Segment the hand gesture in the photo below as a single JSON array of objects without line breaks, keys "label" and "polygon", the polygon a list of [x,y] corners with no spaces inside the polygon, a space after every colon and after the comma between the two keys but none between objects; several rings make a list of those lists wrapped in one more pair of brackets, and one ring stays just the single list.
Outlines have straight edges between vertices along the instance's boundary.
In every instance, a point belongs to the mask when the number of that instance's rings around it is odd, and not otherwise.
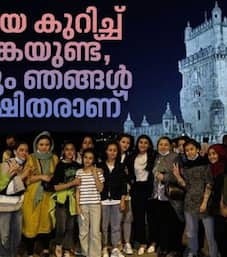
[{"label": "hand gesture", "polygon": [[178,163],[173,163],[173,170],[172,170],[174,175],[177,177],[181,176],[180,175],[180,171]]},{"label": "hand gesture", "polygon": [[20,172],[20,166],[16,163],[12,163],[11,165],[10,163],[9,172],[10,176],[13,176],[17,174],[18,172],[19,170]]}]

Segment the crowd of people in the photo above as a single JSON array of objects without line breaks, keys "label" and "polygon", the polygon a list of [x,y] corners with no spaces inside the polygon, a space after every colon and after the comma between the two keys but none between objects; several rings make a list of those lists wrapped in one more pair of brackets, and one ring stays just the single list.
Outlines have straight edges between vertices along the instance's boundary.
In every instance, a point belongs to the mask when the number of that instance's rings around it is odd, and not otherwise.
[{"label": "crowd of people", "polygon": [[[2,162],[0,168],[0,257],[14,257],[19,256],[18,248],[23,244],[27,257],[43,256],[67,257],[76,256],[76,251],[80,251],[81,255],[88,257],[122,257],[135,253],[139,255],[156,253],[158,257],[198,257],[203,246],[204,238],[208,246],[208,253],[210,257],[227,257],[227,146],[225,142],[227,136],[223,136],[223,143],[210,145],[206,142],[201,144],[193,139],[186,136],[180,136],[174,139],[164,136],[159,138],[155,147],[150,137],[144,134],[139,136],[134,145],[132,136],[127,134],[117,134],[115,138],[105,141],[101,149],[96,147],[95,141],[89,134],[83,138],[79,148],[76,143],[71,140],[62,140],[61,152],[56,155],[54,141],[49,132],[45,131],[36,136],[33,142],[33,151],[28,150],[30,142],[18,140],[13,136],[6,137],[7,145],[2,155]],[[186,246],[183,242],[184,237],[187,241]],[[37,243],[41,250],[37,251]]]}]

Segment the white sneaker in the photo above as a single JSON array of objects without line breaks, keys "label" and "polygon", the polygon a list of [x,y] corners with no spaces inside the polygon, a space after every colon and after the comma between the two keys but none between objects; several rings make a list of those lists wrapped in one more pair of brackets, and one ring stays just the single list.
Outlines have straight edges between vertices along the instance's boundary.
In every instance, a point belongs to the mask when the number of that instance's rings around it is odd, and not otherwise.
[{"label": "white sneaker", "polygon": [[63,255],[63,257],[71,257],[70,252],[69,251],[65,251]]},{"label": "white sneaker", "polygon": [[133,254],[133,251],[130,243],[125,243],[123,250],[125,253],[130,255]]},{"label": "white sneaker", "polygon": [[145,248],[144,247],[140,247],[138,250],[138,255],[143,255],[145,252]]},{"label": "white sneaker", "polygon": [[105,257],[109,257],[109,255],[107,247],[104,247],[102,253],[103,255],[101,256]]},{"label": "white sneaker", "polygon": [[55,248],[55,256],[58,257],[62,257],[63,250],[62,249],[62,245],[56,245]]},{"label": "white sneaker", "polygon": [[154,244],[150,245],[147,249],[147,253],[154,253],[155,251],[155,245]]},{"label": "white sneaker", "polygon": [[111,253],[111,256],[109,257],[125,257],[120,251],[118,248],[114,248]]}]

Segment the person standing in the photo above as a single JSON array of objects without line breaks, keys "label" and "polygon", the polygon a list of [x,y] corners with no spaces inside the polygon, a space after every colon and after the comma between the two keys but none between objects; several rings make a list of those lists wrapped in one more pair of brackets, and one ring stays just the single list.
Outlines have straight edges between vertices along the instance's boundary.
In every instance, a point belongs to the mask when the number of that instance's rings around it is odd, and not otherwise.
[{"label": "person standing", "polygon": [[28,256],[33,256],[34,250],[35,241],[39,235],[43,250],[42,256],[49,256],[49,244],[51,237],[51,233],[53,229],[53,225],[50,213],[49,213],[51,197],[52,193],[48,187],[48,183],[51,179],[55,170],[56,166],[58,162],[58,158],[53,152],[54,146],[54,142],[49,132],[45,131],[38,135],[35,139],[33,143],[33,153],[29,156],[27,161],[25,167],[29,167],[32,171],[30,175],[26,180],[27,188],[24,196],[23,211],[23,234],[25,238],[27,248],[27,252]]},{"label": "person standing", "polygon": [[102,192],[104,179],[103,175],[100,169],[97,169],[95,165],[95,155],[94,150],[90,149],[86,149],[83,154],[82,158],[83,168],[78,170],[77,177],[80,181],[80,185],[77,189],[76,195],[77,201],[77,206],[79,222],[79,237],[83,255],[87,257],[101,257],[101,234],[100,230],[101,216],[101,197],[100,193]]},{"label": "person standing", "polygon": [[22,214],[21,209],[23,201],[23,197],[25,189],[24,181],[27,177],[31,171],[29,168],[24,168],[24,165],[28,157],[28,144],[22,141],[16,143],[13,150],[15,157],[10,159],[6,161],[1,164],[0,177],[0,242],[0,257],[16,257],[18,247],[21,240],[22,228]]}]

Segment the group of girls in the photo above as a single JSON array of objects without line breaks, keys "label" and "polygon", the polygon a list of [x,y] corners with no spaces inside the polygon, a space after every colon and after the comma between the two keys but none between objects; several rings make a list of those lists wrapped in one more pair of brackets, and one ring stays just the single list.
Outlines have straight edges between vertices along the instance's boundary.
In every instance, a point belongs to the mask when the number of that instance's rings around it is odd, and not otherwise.
[{"label": "group of girls", "polygon": [[[225,241],[227,233],[227,217],[224,180],[226,171],[227,151],[223,145],[217,144],[210,146],[206,157],[200,156],[200,146],[194,139],[178,138],[177,151],[173,151],[171,139],[165,136],[159,139],[155,151],[151,140],[146,134],[138,137],[134,150],[128,153],[132,146],[132,136],[125,134],[119,135],[116,140],[107,142],[104,147],[104,155],[99,159],[92,137],[85,137],[80,150],[76,151],[74,143],[70,141],[64,143],[60,159],[53,153],[54,142],[49,132],[43,132],[35,138],[33,145],[33,153],[28,156],[28,145],[24,142],[19,142],[14,149],[15,157],[1,164],[0,181],[0,257],[15,257],[20,240],[23,233],[27,253],[29,257],[35,256],[35,243],[38,239],[42,246],[41,256],[50,256],[49,245],[52,238],[56,238],[53,253],[56,257],[68,257],[72,255],[72,250],[75,243],[75,220],[79,227],[79,237],[82,254],[87,257],[124,257],[124,254],[133,254],[132,241],[137,249],[137,255],[156,252],[158,257],[173,257],[182,256],[184,249],[182,245],[182,236],[185,230],[188,240],[187,257],[198,256],[199,249],[198,240],[198,224],[200,219],[203,223],[208,244],[210,257],[217,257],[219,253],[224,257],[227,251]],[[170,183],[176,183],[185,189],[185,200],[173,200],[166,195],[166,186]]]}]

